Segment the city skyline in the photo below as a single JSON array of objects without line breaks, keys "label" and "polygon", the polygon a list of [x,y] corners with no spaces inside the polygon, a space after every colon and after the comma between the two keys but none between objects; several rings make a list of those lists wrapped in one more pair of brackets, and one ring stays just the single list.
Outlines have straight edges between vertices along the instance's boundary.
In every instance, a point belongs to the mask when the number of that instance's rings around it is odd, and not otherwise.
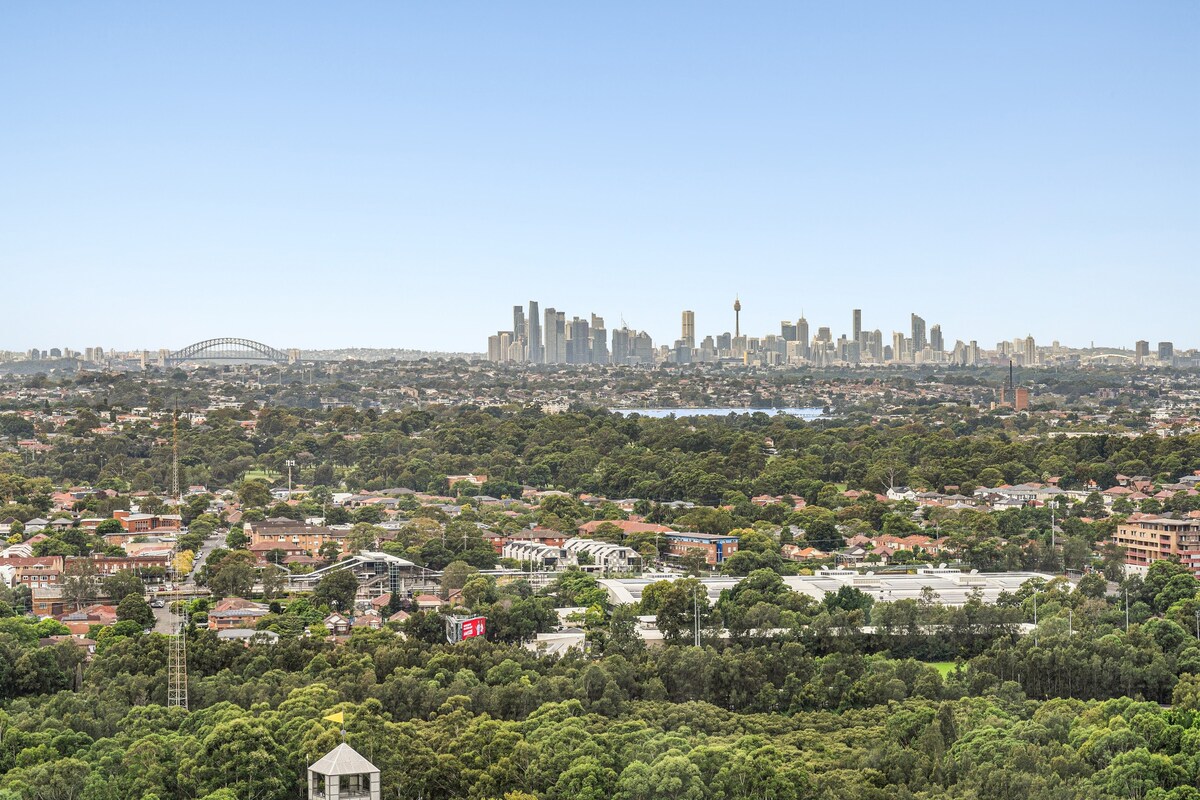
[{"label": "city skyline", "polygon": [[[898,351],[911,355],[928,348],[937,353],[953,353],[955,343],[969,345],[980,352],[1002,349],[1011,343],[1018,354],[1024,354],[1025,342],[1036,342],[1037,347],[1052,347],[1063,350],[1117,350],[1129,352],[1140,360],[1152,355],[1165,362],[1177,352],[1195,353],[1200,343],[1142,337],[1131,343],[1093,340],[1082,346],[1056,338],[1042,339],[1029,333],[993,340],[947,335],[938,321],[929,322],[918,312],[910,312],[906,329],[870,327],[871,319],[861,308],[847,309],[848,323],[843,330],[835,321],[825,326],[826,315],[809,319],[804,311],[797,319],[781,319],[774,329],[749,327],[741,332],[745,340],[764,340],[775,336],[786,341],[843,343],[856,345],[861,358],[851,357],[849,361],[871,363],[909,361],[891,355]],[[606,325],[604,317],[589,310],[582,319],[577,314],[546,306],[544,316],[538,300],[528,300],[528,306],[513,305],[511,326],[498,332],[524,330],[526,343],[535,342],[534,349],[525,351],[519,360],[535,363],[588,363],[575,351],[568,357],[567,342],[572,339],[569,328],[572,321],[586,323],[583,331],[598,327],[606,332],[599,352],[611,354],[608,332],[626,330],[649,338],[657,354],[664,345],[671,347],[687,341],[689,350],[701,346],[706,339],[736,338],[743,307],[738,294],[726,314],[726,322],[732,321],[732,330],[718,322],[712,329],[705,329],[692,309],[682,309],[675,336],[656,337],[650,330],[628,325],[622,314],[613,325]],[[167,354],[184,346],[182,342],[160,347],[148,342],[134,347],[99,344],[77,347],[54,334],[42,335],[33,347],[18,349],[0,348],[0,354],[49,358],[76,357],[93,363],[93,352],[132,356],[143,352],[148,362],[160,360]],[[296,361],[301,350],[405,350],[448,353],[479,354],[490,360],[497,360],[489,347],[423,348],[398,345],[318,345],[310,348],[282,347]],[[546,341],[553,340],[556,354],[546,357]],[[621,342],[618,347],[632,347],[632,343]],[[548,318],[556,316],[553,330]],[[509,344],[520,337],[512,335]],[[645,363],[662,360],[660,356]]]},{"label": "city skyline", "polygon": [[742,302],[737,294],[731,307],[733,330],[716,328],[710,331],[697,326],[696,313],[690,309],[681,310],[677,336],[656,341],[647,331],[629,327],[623,316],[619,328],[611,329],[613,348],[604,318],[591,311],[586,318],[547,306],[542,326],[528,321],[538,317],[539,301],[529,300],[529,315],[521,304],[512,306],[512,326],[488,335],[485,357],[488,361],[559,364],[622,364],[687,363],[741,360],[748,364],[774,365],[787,364],[944,364],[971,366],[1007,359],[1029,367],[1057,362],[1058,355],[1095,349],[1129,351],[1132,363],[1168,366],[1200,366],[1195,348],[1169,340],[1137,339],[1132,346],[1093,341],[1086,347],[1074,347],[1057,339],[1040,341],[1030,333],[988,342],[966,335],[960,338],[948,337],[939,322],[929,322],[917,312],[910,312],[907,331],[865,327],[862,308],[851,308],[848,333],[833,325],[813,325],[803,312],[798,319],[782,319],[776,329],[760,333],[741,327]]},{"label": "city skyline", "polygon": [[[923,308],[925,317],[988,341],[1026,333],[1070,343],[1187,340],[1193,328],[1190,295],[1158,288],[1188,278],[1200,261],[1200,106],[1194,102],[1196,4],[1011,4],[842,6],[767,2],[750,9],[672,4],[538,7],[287,7],[258,4],[229,15],[178,5],[63,9],[42,3],[10,7],[0,30],[0,80],[10,112],[0,135],[8,160],[0,203],[0,255],[8,299],[0,347],[17,351],[58,342],[116,347],[177,346],[219,335],[245,336],[283,347],[391,346],[476,351],[494,313],[498,286],[554,300],[558,308],[594,307],[663,339],[676,335],[678,308],[690,308],[706,330],[739,293],[746,330],[762,331],[801,312],[859,307],[873,321],[895,308]],[[106,313],[171,297],[171,312],[142,325],[112,324]]]}]

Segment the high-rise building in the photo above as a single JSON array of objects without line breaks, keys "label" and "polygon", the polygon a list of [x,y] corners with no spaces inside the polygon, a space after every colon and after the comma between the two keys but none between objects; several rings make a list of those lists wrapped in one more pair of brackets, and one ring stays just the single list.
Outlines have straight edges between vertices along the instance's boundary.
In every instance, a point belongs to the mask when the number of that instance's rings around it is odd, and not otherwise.
[{"label": "high-rise building", "polygon": [[894,331],[892,335],[892,361],[901,362],[907,360],[906,338],[902,332]]},{"label": "high-rise building", "polygon": [[556,324],[557,312],[553,307],[549,307],[544,311],[543,340],[544,353],[543,362],[548,364],[561,363],[558,357],[558,329]]},{"label": "high-rise building", "polygon": [[528,355],[528,360],[532,363],[544,363],[544,356],[541,323],[538,301],[530,300],[528,314],[526,324],[526,335]]},{"label": "high-rise building", "polygon": [[1172,342],[1168,341],[1159,342],[1157,348],[1157,355],[1160,362],[1168,362],[1172,360],[1174,356],[1174,347]]},{"label": "high-rise building", "polygon": [[573,364],[585,364],[590,363],[592,353],[589,326],[588,320],[574,317],[567,328],[566,357],[566,363]]},{"label": "high-rise building", "polygon": [[732,336],[729,332],[725,332],[718,335],[716,341],[718,351],[724,355],[728,354],[732,347]]},{"label": "high-rise building", "polygon": [[1139,363],[1149,356],[1149,342],[1145,340],[1140,340],[1135,343],[1135,358]]},{"label": "high-rise building", "polygon": [[806,360],[810,359],[810,348],[809,325],[803,313],[797,322],[796,341],[801,344],[800,353],[800,357]]},{"label": "high-rise building", "polygon": [[797,325],[787,320],[783,320],[781,323],[781,338],[786,342],[795,342],[797,339]]},{"label": "high-rise building", "polygon": [[633,353],[636,363],[649,365],[654,363],[654,351],[652,339],[645,331],[640,332],[636,332],[633,338]]},{"label": "high-rise building", "polygon": [[523,307],[519,305],[513,305],[513,323],[512,336],[514,341],[519,339],[524,340],[526,333],[525,317]]},{"label": "high-rise building", "polygon": [[936,353],[943,353],[945,350],[944,340],[940,324],[934,324],[930,330],[930,348]]},{"label": "high-rise building", "polygon": [[632,351],[631,332],[628,328],[623,327],[613,331],[611,342],[611,362],[615,365],[623,365],[629,363]]},{"label": "high-rise building", "polygon": [[1035,340],[1031,335],[1027,335],[1022,344],[1023,359],[1026,366],[1033,366],[1037,364],[1037,353]]},{"label": "high-rise building", "polygon": [[735,312],[735,328],[734,337],[735,339],[740,338],[740,311],[742,307],[740,303],[740,298],[735,298],[735,302],[733,307]]},{"label": "high-rise building", "polygon": [[603,319],[593,315],[592,319],[593,323],[589,334],[591,342],[590,353],[590,363],[609,364],[609,354],[607,338],[607,332],[603,325]]},{"label": "high-rise building", "polygon": [[877,363],[884,363],[884,352],[883,335],[881,330],[877,329],[871,333],[871,339],[870,354],[873,361]]},{"label": "high-rise building", "polygon": [[852,338],[855,343],[859,344],[860,348],[862,343],[862,314],[861,309],[853,309],[852,314]]},{"label": "high-rise building", "polygon": [[693,311],[685,309],[682,313],[681,340],[687,348],[695,348],[695,316]]},{"label": "high-rise building", "polygon": [[911,347],[913,353],[919,352],[925,348],[927,344],[926,331],[926,324],[925,320],[913,312],[911,315]]}]

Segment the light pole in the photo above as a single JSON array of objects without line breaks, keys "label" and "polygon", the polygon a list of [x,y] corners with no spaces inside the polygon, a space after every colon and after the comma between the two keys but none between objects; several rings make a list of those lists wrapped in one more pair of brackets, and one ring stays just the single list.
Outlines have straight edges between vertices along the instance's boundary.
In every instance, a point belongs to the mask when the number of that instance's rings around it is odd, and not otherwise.
[{"label": "light pole", "polygon": [[289,459],[284,462],[288,469],[288,498],[290,501],[292,494],[292,468],[297,465],[295,459]]},{"label": "light pole", "polygon": [[1037,624],[1038,626],[1037,605],[1037,593],[1035,589],[1033,597],[1034,637],[1035,635],[1035,646],[1038,646],[1039,642],[1038,631]]},{"label": "light pole", "polygon": [[1051,543],[1052,550],[1054,550],[1056,546],[1055,529],[1055,524],[1054,503],[1052,499],[1050,505],[1051,519],[1050,523]]},{"label": "light pole", "polygon": [[694,644],[698,649],[700,645],[699,619],[698,604],[698,594],[701,587],[698,583],[693,594],[694,604]]}]

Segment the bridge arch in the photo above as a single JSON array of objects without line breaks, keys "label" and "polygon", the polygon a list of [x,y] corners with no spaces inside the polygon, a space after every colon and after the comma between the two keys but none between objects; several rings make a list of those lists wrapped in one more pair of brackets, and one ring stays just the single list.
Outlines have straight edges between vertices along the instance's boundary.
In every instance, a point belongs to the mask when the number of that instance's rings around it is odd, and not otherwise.
[{"label": "bridge arch", "polygon": [[166,360],[167,365],[176,365],[188,361],[256,361],[286,364],[295,359],[287,353],[257,341],[242,338],[224,337],[200,341],[169,354]]}]

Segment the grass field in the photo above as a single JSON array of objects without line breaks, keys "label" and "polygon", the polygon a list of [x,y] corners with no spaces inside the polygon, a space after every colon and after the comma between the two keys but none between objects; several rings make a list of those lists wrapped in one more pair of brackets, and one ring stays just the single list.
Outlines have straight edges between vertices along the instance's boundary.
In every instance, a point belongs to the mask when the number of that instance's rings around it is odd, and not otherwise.
[{"label": "grass field", "polygon": [[263,480],[268,482],[272,482],[282,477],[282,474],[269,470],[256,469],[247,471],[244,476],[244,480]]},{"label": "grass field", "polygon": [[953,672],[956,666],[955,662],[927,662],[927,665],[936,669],[943,678]]}]

